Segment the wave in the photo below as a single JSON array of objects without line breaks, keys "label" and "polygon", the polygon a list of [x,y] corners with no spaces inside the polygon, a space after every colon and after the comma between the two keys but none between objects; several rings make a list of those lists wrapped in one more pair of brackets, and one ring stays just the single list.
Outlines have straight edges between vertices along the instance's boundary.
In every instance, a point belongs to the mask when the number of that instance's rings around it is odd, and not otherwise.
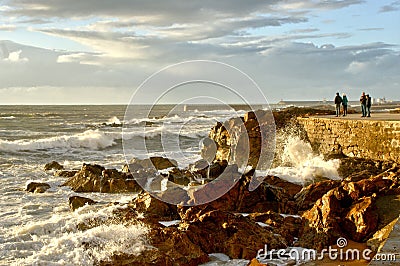
[{"label": "wave", "polygon": [[66,135],[37,139],[26,140],[26,139],[10,141],[0,139],[0,151],[7,152],[30,151],[40,150],[59,149],[84,148],[92,150],[101,150],[116,145],[118,140],[121,140],[123,135],[126,141],[137,137],[149,139],[154,138],[158,138],[162,136],[171,139],[171,138],[184,137],[193,139],[197,139],[206,136],[208,132],[208,128],[204,128],[188,130],[181,130],[177,128],[163,126],[146,129],[146,131],[135,129],[121,134],[121,132],[104,132],[98,129],[92,130],[93,129],[87,130],[82,133],[78,133],[73,135]]},{"label": "wave", "polygon": [[304,141],[298,136],[288,136],[284,144],[283,154],[281,155],[282,165],[265,172],[258,171],[258,175],[272,174],[280,177],[290,182],[302,184],[305,184],[317,178],[324,177],[334,180],[339,180],[340,178],[337,170],[339,166],[340,162],[338,159],[329,160],[325,160],[322,155],[318,155],[314,154],[310,143]]},{"label": "wave", "polygon": [[0,117],[0,119],[11,120],[11,119],[15,119],[16,117],[12,115],[10,116],[6,116]]},{"label": "wave", "polygon": [[115,140],[121,139],[121,133],[106,133],[99,130],[88,130],[84,132],[72,135],[57,136],[53,137],[39,139],[29,140],[21,140],[9,141],[0,139],[0,151],[12,152],[23,151],[40,150],[44,150],[56,148],[88,148],[93,150],[97,150],[106,148],[112,146],[116,144]]}]

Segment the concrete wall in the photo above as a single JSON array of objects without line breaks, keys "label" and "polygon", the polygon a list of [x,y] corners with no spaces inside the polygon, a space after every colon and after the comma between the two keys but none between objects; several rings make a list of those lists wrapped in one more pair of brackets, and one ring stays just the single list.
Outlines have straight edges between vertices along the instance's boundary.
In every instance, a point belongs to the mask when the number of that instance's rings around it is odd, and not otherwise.
[{"label": "concrete wall", "polygon": [[348,120],[311,117],[309,118],[298,118],[298,120],[303,126],[313,147],[323,154],[328,154],[334,152],[342,151],[346,156],[365,158],[379,160],[391,160],[400,163],[400,121],[383,121],[361,120]]}]

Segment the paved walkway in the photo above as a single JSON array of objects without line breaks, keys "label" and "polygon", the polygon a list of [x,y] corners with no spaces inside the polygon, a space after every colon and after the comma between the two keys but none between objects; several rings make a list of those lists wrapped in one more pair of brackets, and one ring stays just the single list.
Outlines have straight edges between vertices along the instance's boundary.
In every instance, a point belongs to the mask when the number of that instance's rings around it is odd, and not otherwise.
[{"label": "paved walkway", "polygon": [[375,113],[371,114],[371,117],[361,117],[361,114],[350,114],[344,117],[342,116],[337,117],[334,115],[328,115],[314,116],[317,117],[327,118],[334,119],[355,120],[362,120],[381,121],[400,121],[400,113]]}]

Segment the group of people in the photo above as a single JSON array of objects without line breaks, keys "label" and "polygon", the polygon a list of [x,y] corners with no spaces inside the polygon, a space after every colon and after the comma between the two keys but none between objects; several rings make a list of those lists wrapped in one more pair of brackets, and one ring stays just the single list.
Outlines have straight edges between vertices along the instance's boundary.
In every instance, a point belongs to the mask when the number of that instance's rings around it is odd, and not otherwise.
[{"label": "group of people", "polygon": [[[343,107],[343,116],[346,116],[347,114],[348,99],[345,93],[343,93],[342,98],[339,93],[340,92],[337,92],[335,97],[334,102],[336,106],[336,117],[340,116],[341,110],[341,104]],[[361,109],[362,113],[362,117],[371,117],[371,111],[372,99],[369,95],[364,93],[366,92],[362,92],[362,94],[360,98]]]}]

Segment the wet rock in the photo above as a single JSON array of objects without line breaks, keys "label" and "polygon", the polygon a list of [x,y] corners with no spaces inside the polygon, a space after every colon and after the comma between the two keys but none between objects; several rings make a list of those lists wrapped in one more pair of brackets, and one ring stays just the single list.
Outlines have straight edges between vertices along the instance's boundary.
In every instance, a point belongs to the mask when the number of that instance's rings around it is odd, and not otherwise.
[{"label": "wet rock", "polygon": [[179,228],[185,232],[189,239],[207,253],[223,253],[227,255],[231,258],[242,259],[252,259],[257,255],[257,251],[262,248],[268,243],[268,247],[275,248],[279,248],[286,247],[287,244],[284,238],[275,234],[271,230],[262,227],[252,221],[248,218],[228,212],[213,209],[209,206],[206,206],[200,210],[196,207],[187,209],[181,213],[182,221]]},{"label": "wet rock", "polygon": [[56,170],[58,171],[54,172],[54,176],[61,177],[69,178],[75,175],[78,171],[79,170]]},{"label": "wet rock", "polygon": [[188,238],[186,234],[177,229],[172,227],[168,228],[157,227],[152,229],[149,234],[149,244],[155,248],[149,248],[145,250],[139,255],[118,254],[113,256],[109,261],[104,261],[98,264],[103,266],[120,265],[142,265],[146,266],[155,265],[164,265],[168,266],[179,265],[183,265],[196,266],[209,261],[208,255],[204,252]]},{"label": "wet rock", "polygon": [[178,165],[179,164],[175,160],[167,158],[156,156],[157,157],[152,157],[145,159],[141,160],[143,159],[133,158],[129,163],[129,167],[130,171],[134,172],[144,168],[147,169],[152,169],[161,170],[173,167],[177,167]]},{"label": "wet rock", "polygon": [[171,220],[175,220],[180,218],[175,205],[168,204],[153,197],[147,192],[143,192],[138,195],[129,205],[139,213],[143,213],[143,214],[147,221],[151,220],[155,221],[164,220],[164,221]]},{"label": "wet rock", "polygon": [[71,211],[75,211],[77,209],[82,207],[86,205],[91,205],[96,203],[97,202],[93,200],[88,198],[77,196],[73,196],[69,198],[69,206],[71,210]]},{"label": "wet rock", "polygon": [[72,177],[71,177],[61,186],[70,186],[74,192],[96,192],[111,193],[134,192],[140,192],[142,189],[133,178],[133,176],[127,173],[120,172],[114,169],[106,169],[100,165],[83,164],[82,168]]},{"label": "wet rock", "polygon": [[44,170],[48,171],[49,170],[62,170],[63,168],[63,166],[57,162],[56,161],[52,161],[52,162],[45,164],[44,169]]},{"label": "wet rock", "polygon": [[50,187],[50,185],[46,183],[34,182],[30,182],[27,186],[26,191],[34,193],[43,193],[49,189]]}]

